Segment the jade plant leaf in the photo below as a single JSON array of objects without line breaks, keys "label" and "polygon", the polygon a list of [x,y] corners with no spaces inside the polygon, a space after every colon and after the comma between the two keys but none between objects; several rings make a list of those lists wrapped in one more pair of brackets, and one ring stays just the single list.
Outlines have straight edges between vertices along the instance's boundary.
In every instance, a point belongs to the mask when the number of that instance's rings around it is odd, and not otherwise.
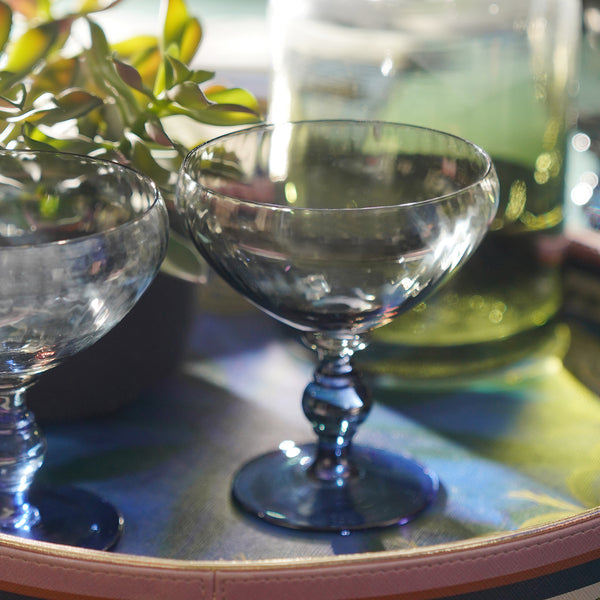
[{"label": "jade plant leaf", "polygon": [[201,83],[208,81],[214,77],[215,73],[214,71],[201,70],[192,70],[183,62],[167,54],[166,59],[170,65],[172,80],[171,85],[167,85],[169,88],[182,82]]},{"label": "jade plant leaf", "polygon": [[4,2],[0,2],[0,51],[2,51],[6,44],[9,39],[12,26],[12,11],[10,7],[6,4]]},{"label": "jade plant leaf", "polygon": [[172,141],[166,133],[159,119],[157,118],[153,118],[145,123],[145,130],[150,139],[156,143],[162,146],[167,147],[173,147],[174,145]]},{"label": "jade plant leaf", "polygon": [[92,43],[92,52],[94,56],[101,57],[107,57],[111,55],[111,50],[105,34],[102,28],[98,24],[93,21],[89,20],[89,24]]},{"label": "jade plant leaf", "polygon": [[[102,137],[106,140],[114,142],[118,142],[122,138],[124,129],[124,123],[123,116],[117,105],[111,102],[105,102],[99,110],[101,114],[95,121],[96,131],[102,130]],[[89,113],[85,118],[93,122],[95,113]],[[94,135],[89,136],[93,137]]]},{"label": "jade plant leaf", "polygon": [[157,73],[162,62],[162,58],[160,50],[158,46],[153,47],[155,48],[150,48],[142,54],[137,56],[131,63],[139,72],[145,85],[149,87],[150,89],[154,87],[154,83],[156,79]]},{"label": "jade plant leaf", "polygon": [[65,91],[57,96],[49,97],[47,102],[38,107],[32,109],[16,116],[7,118],[7,122],[33,122],[42,123],[46,125],[52,125],[80,117],[88,113],[95,108],[103,104],[103,100],[86,91],[78,89],[73,89]]},{"label": "jade plant leaf", "polygon": [[217,89],[214,91],[207,91],[206,96],[211,102],[210,106],[200,115],[196,115],[209,123],[216,125],[230,125],[238,123],[258,122],[260,118],[258,103],[253,95],[241,88],[232,88],[230,89]]},{"label": "jade plant leaf", "polygon": [[156,36],[148,34],[142,34],[112,44],[112,48],[121,58],[126,59],[133,63],[135,62],[135,57],[143,54],[149,50],[159,48],[159,41]]},{"label": "jade plant leaf", "polygon": [[215,104],[202,111],[193,111],[192,117],[197,120],[204,123],[217,126],[231,126],[239,124],[259,123],[260,119],[259,115],[247,108],[239,105],[221,105]]},{"label": "jade plant leaf", "polygon": [[80,72],[79,65],[79,61],[75,58],[66,58],[58,56],[47,61],[44,68],[35,79],[32,85],[31,92],[33,97],[49,92],[55,94],[61,93],[60,92],[73,86]]},{"label": "jade plant leaf", "polygon": [[0,98],[0,112],[12,114],[17,114],[22,110],[27,96],[27,92],[24,84],[20,83],[5,91]]},{"label": "jade plant leaf", "polygon": [[197,70],[192,70],[189,76],[189,81],[196,83],[203,83],[212,79],[215,75],[215,71]]},{"label": "jade plant leaf", "polygon": [[180,47],[180,41],[190,18],[185,2],[182,0],[168,0],[165,21],[163,31],[163,47],[167,50],[173,45]]},{"label": "jade plant leaf", "polygon": [[193,72],[187,66],[187,65],[175,58],[168,55],[167,54],[166,59],[168,63],[168,78],[171,82],[167,81],[167,87],[170,88],[175,85],[188,80]]},{"label": "jade plant leaf", "polygon": [[31,19],[43,17],[48,18],[50,10],[49,3],[50,5],[50,0],[6,0],[6,3],[11,7],[13,11],[18,12],[25,16],[27,19]]},{"label": "jade plant leaf", "polygon": [[134,167],[143,172],[151,175],[155,182],[159,185],[164,185],[168,184],[171,177],[171,172],[160,166],[152,155],[151,151],[146,144],[139,138],[131,136],[130,140],[131,144],[131,160]]},{"label": "jade plant leaf", "polygon": [[36,127],[30,123],[26,123],[23,128],[23,132],[22,133],[26,147],[35,150],[53,150],[57,148],[46,140],[46,136],[40,133]]},{"label": "jade plant leaf", "polygon": [[240,88],[221,88],[218,87],[207,90],[206,93],[207,97],[212,101],[219,103],[223,103],[243,105],[247,108],[253,111],[259,111],[258,104],[255,97],[251,93],[244,89]]},{"label": "jade plant leaf", "polygon": [[107,144],[99,144],[96,142],[80,136],[76,136],[64,138],[55,138],[42,131],[35,125],[31,123],[25,123],[23,129],[23,136],[25,140],[25,147],[35,149],[51,149],[66,152],[81,154],[83,155],[92,153],[97,156],[101,155],[101,151],[109,152],[113,149]]},{"label": "jade plant leaf", "polygon": [[16,84],[17,84],[20,78],[13,73],[6,71],[0,71],[0,90],[4,90],[5,92]]},{"label": "jade plant leaf", "polygon": [[200,22],[195,17],[188,20],[185,26],[181,37],[179,49],[179,57],[182,62],[190,62],[194,57],[199,47],[203,33]]},{"label": "jade plant leaf", "polygon": [[[164,57],[169,56],[179,59],[183,62],[189,62],[196,52],[202,37],[202,29],[198,20],[194,17],[190,17],[184,0],[167,0],[167,8],[163,30],[162,51]],[[154,85],[154,94],[158,95],[170,87],[169,83],[173,81],[170,64],[165,60],[158,67]]]},{"label": "jade plant leaf", "polygon": [[82,89],[71,89],[65,91],[54,98],[54,102],[57,108],[62,114],[60,121],[64,121],[77,118],[86,114],[95,108],[104,104],[102,99]]},{"label": "jade plant leaf", "polygon": [[113,57],[113,62],[120,77],[126,84],[138,91],[144,93],[149,93],[144,85],[141,75],[136,68],[121,61]]},{"label": "jade plant leaf", "polygon": [[103,93],[105,97],[109,97],[119,105],[124,113],[124,121],[128,122],[136,120],[139,110],[138,103],[131,87],[123,80],[118,71],[114,61],[104,32],[100,26],[92,21],[88,21],[92,38],[92,48],[85,52],[85,61],[90,71],[94,82]]},{"label": "jade plant leaf", "polygon": [[9,123],[33,123],[42,119],[56,108],[47,103],[42,106],[31,109],[25,112],[21,112],[17,115],[6,117],[6,121]]},{"label": "jade plant leaf", "polygon": [[195,120],[209,124],[223,126],[256,122],[260,120],[258,104],[254,96],[245,90],[238,88],[225,89],[220,87],[209,90],[205,93],[196,85],[186,82],[169,90],[168,97],[177,105],[181,107],[181,113],[191,115]]},{"label": "jade plant leaf", "polygon": [[192,82],[186,81],[171,88],[167,94],[169,99],[177,103],[188,110],[203,109],[209,106],[211,102],[198,85]]},{"label": "jade plant leaf", "polygon": [[165,56],[160,67],[155,83],[155,92],[158,96],[164,89],[171,89],[175,84],[175,77],[176,77],[173,66],[168,59],[168,56]]},{"label": "jade plant leaf", "polygon": [[98,12],[106,10],[120,3],[122,0],[83,0],[80,4],[77,12],[81,14],[86,14],[94,12]]},{"label": "jade plant leaf", "polygon": [[57,39],[59,33],[60,25],[59,21],[51,21],[25,31],[9,48],[8,57],[4,70],[13,73],[16,75],[24,75],[32,71],[46,56]]}]

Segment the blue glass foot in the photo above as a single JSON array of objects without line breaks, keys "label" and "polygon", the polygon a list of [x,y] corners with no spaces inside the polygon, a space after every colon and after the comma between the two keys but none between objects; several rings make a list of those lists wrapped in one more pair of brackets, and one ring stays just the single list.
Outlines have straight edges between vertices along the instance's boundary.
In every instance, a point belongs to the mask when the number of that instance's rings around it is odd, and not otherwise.
[{"label": "blue glass foot", "polygon": [[97,550],[107,550],[114,546],[120,537],[123,529],[123,517],[111,504],[92,493],[82,489],[66,487],[57,488],[34,485],[29,492],[29,501],[39,512],[39,522],[28,529],[9,532],[25,538]]},{"label": "blue glass foot", "polygon": [[341,478],[320,479],[312,467],[317,445],[296,446],[291,443],[282,443],[281,450],[258,457],[246,464],[235,476],[233,484],[233,495],[242,508],[264,520],[287,528],[323,531],[343,531],[403,524],[413,519],[434,501],[439,487],[437,475],[409,458],[382,450],[353,446],[350,453],[352,468]]}]

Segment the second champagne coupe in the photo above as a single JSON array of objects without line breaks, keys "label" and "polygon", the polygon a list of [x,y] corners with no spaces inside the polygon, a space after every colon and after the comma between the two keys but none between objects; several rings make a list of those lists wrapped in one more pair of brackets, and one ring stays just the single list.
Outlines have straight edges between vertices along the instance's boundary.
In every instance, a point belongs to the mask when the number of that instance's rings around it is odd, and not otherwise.
[{"label": "second champagne coupe", "polygon": [[[122,517],[110,504],[92,493],[81,489],[32,486],[35,475],[42,464],[46,448],[44,436],[26,406],[26,391],[43,372],[97,341],[126,315],[153,279],[165,255],[168,235],[168,219],[165,206],[156,187],[149,178],[118,164],[70,154],[0,150],[0,532],[40,540],[104,550],[114,544],[121,532]],[[81,389],[81,402],[86,402],[86,390]]]},{"label": "second champagne coupe", "polygon": [[178,204],[196,246],[212,267],[234,288],[268,314],[300,331],[320,359],[313,378],[303,394],[303,408],[318,437],[317,445],[286,447],[250,461],[235,475],[232,494],[246,510],[267,521],[292,528],[319,530],[349,530],[408,522],[432,502],[439,488],[436,474],[403,455],[352,445],[352,438],[371,408],[370,392],[351,362],[354,354],[368,345],[369,333],[420,302],[455,271],[477,247],[498,207],[498,183],[490,157],[481,149],[464,140],[442,132],[401,124],[353,121],[317,121],[258,126],[223,136],[192,150],[183,164],[178,185]]}]

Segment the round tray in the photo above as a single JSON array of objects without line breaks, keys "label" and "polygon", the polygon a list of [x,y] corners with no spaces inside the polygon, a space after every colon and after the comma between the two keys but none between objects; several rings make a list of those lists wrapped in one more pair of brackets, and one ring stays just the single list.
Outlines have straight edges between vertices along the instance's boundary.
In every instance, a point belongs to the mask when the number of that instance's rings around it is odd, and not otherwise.
[{"label": "round tray", "polygon": [[0,591],[28,599],[131,599],[162,598],[193,599],[372,600],[448,598],[465,600],[507,598],[596,598],[600,596],[600,403],[592,378],[584,384],[591,356],[598,354],[600,337],[587,326],[559,327],[559,341],[571,330],[573,338],[567,358],[549,354],[492,375],[438,387],[407,388],[391,378],[374,377],[376,405],[357,436],[357,443],[411,453],[438,473],[444,486],[435,506],[409,525],[341,535],[300,533],[278,528],[242,514],[230,499],[231,476],[242,463],[286,440],[311,441],[313,436],[300,408],[301,392],[311,374],[313,363],[287,331],[245,304],[222,303],[212,289],[213,307],[204,302],[189,331],[189,350],[177,371],[146,388],[137,400],[119,408],[113,415],[69,422],[42,423],[49,442],[48,457],[39,477],[47,484],[75,485],[99,494],[120,508],[125,518],[125,533],[114,551],[103,553],[0,535]]}]

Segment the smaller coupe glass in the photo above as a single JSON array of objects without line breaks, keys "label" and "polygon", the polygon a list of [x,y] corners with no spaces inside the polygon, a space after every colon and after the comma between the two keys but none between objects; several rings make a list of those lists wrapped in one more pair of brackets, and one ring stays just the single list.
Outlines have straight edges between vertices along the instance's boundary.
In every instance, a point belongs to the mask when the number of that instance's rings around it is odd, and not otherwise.
[{"label": "smaller coupe glass", "polygon": [[[32,486],[34,476],[42,464],[46,449],[45,438],[25,405],[26,391],[41,373],[97,341],[126,315],[153,279],[165,255],[168,236],[168,220],[165,206],[155,185],[150,179],[122,165],[71,154],[0,150],[0,361],[0,532],[40,540],[104,550],[113,545],[121,533],[123,517],[110,504],[90,492],[81,489]],[[85,392],[82,388],[80,401],[85,402]]]},{"label": "smaller coupe glass", "polygon": [[498,207],[498,183],[490,157],[477,146],[447,133],[401,124],[353,121],[316,121],[257,126],[214,139],[192,151],[183,163],[178,184],[178,206],[196,246],[209,263],[230,285],[268,314],[300,331],[320,359],[313,378],[304,392],[303,408],[318,437],[317,445],[289,446],[250,461],[235,475],[232,493],[243,508],[270,522],[293,528],[320,530],[349,530],[408,522],[434,500],[438,486],[437,476],[408,457],[381,449],[353,446],[351,439],[371,408],[370,392],[352,363],[352,356],[368,344],[370,332],[417,304],[449,277],[477,247]]}]

